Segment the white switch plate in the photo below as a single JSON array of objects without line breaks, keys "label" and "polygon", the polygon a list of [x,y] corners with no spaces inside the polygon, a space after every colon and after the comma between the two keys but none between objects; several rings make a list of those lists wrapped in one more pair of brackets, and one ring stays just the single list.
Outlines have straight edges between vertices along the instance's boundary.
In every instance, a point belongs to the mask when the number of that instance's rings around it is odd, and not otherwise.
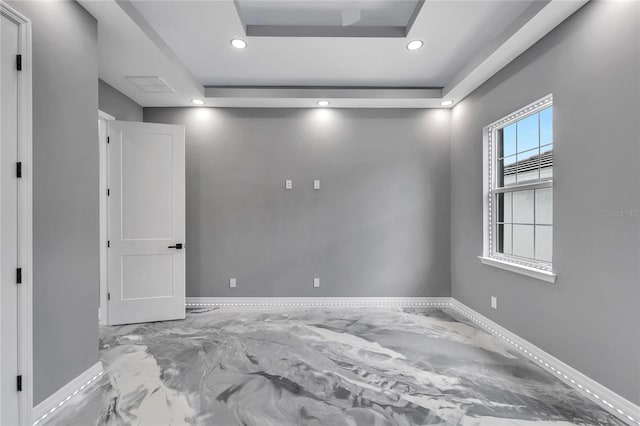
[{"label": "white switch plate", "polygon": [[236,278],[230,278],[229,283],[230,288],[236,288]]},{"label": "white switch plate", "polygon": [[313,282],[314,288],[316,288],[320,287],[320,279],[318,278],[314,278],[314,284]]},{"label": "white switch plate", "polygon": [[491,308],[493,309],[497,309],[497,297],[493,296],[491,296]]},{"label": "white switch plate", "polygon": [[292,189],[292,180],[286,180],[285,183],[285,188],[288,189]]},{"label": "white switch plate", "polygon": [[314,182],[313,186],[315,190],[319,190],[320,188],[320,180],[314,180]]}]

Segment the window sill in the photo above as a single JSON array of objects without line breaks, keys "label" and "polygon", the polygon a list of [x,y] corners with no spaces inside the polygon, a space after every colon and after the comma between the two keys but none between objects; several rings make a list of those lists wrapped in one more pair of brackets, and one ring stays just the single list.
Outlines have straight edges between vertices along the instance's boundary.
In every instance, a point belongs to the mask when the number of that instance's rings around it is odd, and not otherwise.
[{"label": "window sill", "polygon": [[556,279],[556,274],[552,272],[538,269],[522,265],[515,264],[510,262],[482,256],[479,256],[481,263],[486,265],[495,267],[541,280],[552,283],[554,283]]}]

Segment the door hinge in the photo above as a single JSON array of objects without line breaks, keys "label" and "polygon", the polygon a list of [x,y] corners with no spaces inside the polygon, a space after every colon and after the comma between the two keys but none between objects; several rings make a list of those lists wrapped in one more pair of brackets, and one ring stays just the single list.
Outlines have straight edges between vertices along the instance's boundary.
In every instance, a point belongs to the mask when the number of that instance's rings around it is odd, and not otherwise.
[{"label": "door hinge", "polygon": [[107,192],[107,196],[110,196],[110,190],[108,187]]},{"label": "door hinge", "polygon": [[107,300],[110,301],[111,300],[110,291],[107,295]]},{"label": "door hinge", "polygon": [[17,391],[20,392],[22,391],[22,375],[18,375],[17,378]]},{"label": "door hinge", "polygon": [[107,141],[108,145],[110,142],[110,138],[111,137],[107,136]]},{"label": "door hinge", "polygon": [[22,58],[21,54],[18,54],[16,57],[16,69],[19,71],[23,70],[22,69]]},{"label": "door hinge", "polygon": [[16,283],[18,284],[22,284],[22,268],[17,268],[16,279]]},{"label": "door hinge", "polygon": [[108,240],[107,242],[107,246],[109,249],[110,245],[110,240]]},{"label": "door hinge", "polygon": [[16,165],[16,174],[17,178],[21,178],[22,176],[22,162],[17,162]]}]

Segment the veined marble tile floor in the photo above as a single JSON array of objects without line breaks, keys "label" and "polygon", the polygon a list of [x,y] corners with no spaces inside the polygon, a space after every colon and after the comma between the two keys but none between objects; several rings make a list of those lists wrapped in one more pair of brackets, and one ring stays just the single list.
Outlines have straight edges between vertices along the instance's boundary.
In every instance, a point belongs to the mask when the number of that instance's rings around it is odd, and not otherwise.
[{"label": "veined marble tile floor", "polygon": [[186,320],[121,326],[101,329],[100,355],[105,367],[105,375],[81,395],[71,400],[41,425],[221,425],[364,425],[621,425],[625,424],[501,342],[462,317],[447,310],[416,308],[392,309],[370,308],[296,308],[262,311],[247,307],[190,310]]}]

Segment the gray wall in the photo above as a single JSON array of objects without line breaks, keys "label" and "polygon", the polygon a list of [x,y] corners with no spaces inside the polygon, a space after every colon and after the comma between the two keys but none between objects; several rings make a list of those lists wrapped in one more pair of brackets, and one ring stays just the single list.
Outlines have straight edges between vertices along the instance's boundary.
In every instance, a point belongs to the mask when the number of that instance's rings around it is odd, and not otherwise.
[{"label": "gray wall", "polygon": [[[604,210],[640,209],[640,162],[638,117],[640,92],[639,43],[639,4],[635,2],[591,2],[458,105],[452,113],[451,160],[451,178],[452,292],[454,297],[530,341],[632,401],[640,404],[640,309],[640,217],[607,217]],[[549,93],[554,95],[555,180],[554,185],[554,265],[558,275],[557,283],[551,284],[480,264],[476,257],[482,253],[482,127]],[[490,310],[490,295],[499,297],[498,311]]]},{"label": "gray wall", "polygon": [[[239,109],[175,108],[145,108],[144,119],[149,122],[185,124],[187,140],[187,296],[446,296],[450,294],[449,257],[449,110]],[[229,289],[229,277],[238,278],[237,289]],[[293,179],[293,190],[285,190],[284,185],[287,178]],[[321,179],[321,190],[313,191],[313,179]],[[313,277],[321,278],[321,288],[313,289]]]},{"label": "gray wall", "polygon": [[125,121],[134,121],[141,122],[143,119],[143,108],[134,101],[113,87],[101,80],[99,80],[98,89],[98,95],[99,109],[113,116],[118,120]]},{"label": "gray wall", "polygon": [[32,20],[33,28],[33,130],[34,192],[33,196],[34,256],[33,320],[34,334],[34,404],[40,402],[96,362],[98,357],[98,324],[97,319],[98,297],[98,173],[97,117],[98,97],[97,24],[93,17],[75,2],[20,2],[9,4]]}]

